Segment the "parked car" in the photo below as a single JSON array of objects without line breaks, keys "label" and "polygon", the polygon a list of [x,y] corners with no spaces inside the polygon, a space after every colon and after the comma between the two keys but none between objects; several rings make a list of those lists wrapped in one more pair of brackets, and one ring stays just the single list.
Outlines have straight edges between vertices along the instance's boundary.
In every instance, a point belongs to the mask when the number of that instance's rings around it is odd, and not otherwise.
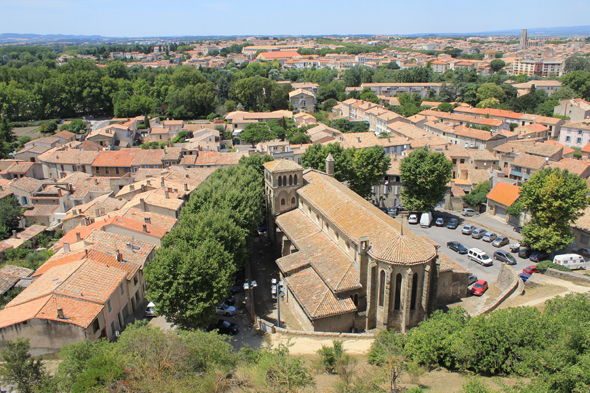
[{"label": "parked car", "polygon": [[418,215],[416,214],[410,214],[408,218],[408,224],[417,224],[418,222]]},{"label": "parked car", "polygon": [[224,301],[224,303],[228,304],[229,305],[234,305],[236,300],[235,299],[233,296],[231,296],[227,297]]},{"label": "parked car", "polygon": [[533,249],[529,248],[524,248],[519,250],[518,255],[520,258],[529,259],[529,258],[534,251]]},{"label": "parked car", "polygon": [[258,226],[258,232],[262,233],[266,231],[267,229],[266,225],[262,223]]},{"label": "parked car", "polygon": [[471,235],[472,233],[476,228],[475,226],[471,225],[468,224],[463,227],[461,233],[465,235]]},{"label": "parked car", "polygon": [[590,256],[590,248],[583,247],[581,248],[574,248],[572,251],[577,254],[582,255]]},{"label": "parked car", "polygon": [[513,232],[514,231],[518,233],[521,233],[522,229],[522,227],[520,226],[514,226],[513,228]]},{"label": "parked car", "polygon": [[386,214],[388,214],[388,209],[385,207],[380,207],[378,208]]},{"label": "parked car", "polygon": [[451,241],[447,243],[447,247],[452,250],[460,254],[467,254],[468,250],[460,243],[455,241]]},{"label": "parked car", "polygon": [[236,280],[234,285],[232,286],[230,290],[231,294],[235,294],[239,293],[243,289],[241,280]]},{"label": "parked car", "polygon": [[531,276],[531,274],[524,273],[520,273],[519,276],[519,278],[521,278],[524,284],[525,283],[526,283]]},{"label": "parked car", "polygon": [[505,245],[509,244],[509,238],[505,236],[499,236],[501,237],[497,237],[492,243],[493,246],[496,247],[501,247]]},{"label": "parked car", "polygon": [[440,227],[444,226],[444,219],[439,217],[439,218],[436,219],[435,224],[436,226]]},{"label": "parked car", "polygon": [[481,239],[484,235],[486,232],[486,230],[485,229],[477,228],[479,229],[476,229],[471,233],[471,237],[475,239]]},{"label": "parked car", "polygon": [[476,296],[481,296],[488,289],[488,285],[487,281],[483,280],[478,280],[473,286],[471,289],[471,293]]},{"label": "parked car", "polygon": [[156,317],[155,305],[153,302],[149,302],[146,308],[144,315],[146,317]]},{"label": "parked car", "polygon": [[539,272],[534,264],[523,269],[522,273],[529,274],[527,275],[532,275],[533,273],[537,273]]},{"label": "parked car", "polygon": [[492,266],[493,262],[491,258],[483,251],[479,249],[475,248],[472,248],[468,250],[468,259],[476,262],[482,265],[483,266]]},{"label": "parked car", "polygon": [[239,332],[239,328],[237,324],[233,323],[221,319],[220,318],[216,324],[211,324],[205,329],[209,332],[214,330],[218,330],[220,334],[225,334],[234,335],[238,333]]},{"label": "parked car", "polygon": [[494,251],[493,258],[496,260],[500,260],[498,261],[504,262],[509,265],[516,265],[517,263],[516,259],[508,252],[503,250],[499,250],[495,252]]},{"label": "parked car", "polygon": [[420,226],[423,228],[427,228],[431,226],[432,220],[432,214],[429,212],[424,212],[426,213],[422,213],[420,219]]},{"label": "parked car", "polygon": [[448,223],[447,226],[448,229],[456,229],[458,226],[458,220],[455,218],[451,218]]},{"label": "parked car", "polygon": [[535,251],[537,252],[533,252],[530,256],[529,259],[534,262],[538,262],[549,259],[549,254],[544,252],[539,251]]},{"label": "parked car", "polygon": [[478,215],[478,211],[477,213],[475,210],[468,208],[464,208],[461,214],[464,216],[471,217],[469,216],[474,216]]},{"label": "parked car", "polygon": [[396,215],[396,209],[394,208],[387,208],[387,214],[392,217],[395,217]]},{"label": "parked car", "polygon": [[518,242],[509,245],[510,251],[516,253],[518,253],[520,251],[521,243],[517,241]]},{"label": "parked car", "polygon": [[482,238],[482,240],[486,242],[490,242],[494,241],[497,237],[498,236],[494,233],[490,232],[485,232]]},{"label": "parked car", "polygon": [[222,303],[220,306],[216,307],[216,314],[230,316],[232,316],[236,314],[236,310],[234,306],[227,305],[226,303]]},{"label": "parked car", "polygon": [[468,286],[478,281],[478,280],[477,276],[476,276],[472,274],[471,273],[468,277]]}]

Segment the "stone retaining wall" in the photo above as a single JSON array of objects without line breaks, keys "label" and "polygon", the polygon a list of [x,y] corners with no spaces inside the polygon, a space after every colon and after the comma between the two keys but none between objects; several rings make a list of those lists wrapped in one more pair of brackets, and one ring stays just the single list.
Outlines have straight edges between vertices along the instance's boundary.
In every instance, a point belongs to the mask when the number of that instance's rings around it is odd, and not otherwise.
[{"label": "stone retaining wall", "polygon": [[572,282],[577,284],[588,285],[590,284],[590,276],[586,276],[582,274],[570,272],[566,272],[554,269],[548,268],[543,274],[564,280]]},{"label": "stone retaining wall", "polygon": [[323,337],[336,339],[340,338],[353,339],[360,339],[373,340],[376,336],[371,333],[348,333],[328,332],[306,331],[294,330],[286,328],[280,328],[272,323],[261,318],[257,317],[256,320],[256,324],[257,328],[263,331],[271,333],[277,333],[289,335],[316,337],[321,338]]},{"label": "stone retaining wall", "polygon": [[472,315],[473,317],[490,312],[497,308],[503,301],[513,294],[521,295],[524,289],[524,285],[514,270],[509,265],[503,264],[498,276],[497,283],[497,287],[503,292],[489,304],[483,306]]}]

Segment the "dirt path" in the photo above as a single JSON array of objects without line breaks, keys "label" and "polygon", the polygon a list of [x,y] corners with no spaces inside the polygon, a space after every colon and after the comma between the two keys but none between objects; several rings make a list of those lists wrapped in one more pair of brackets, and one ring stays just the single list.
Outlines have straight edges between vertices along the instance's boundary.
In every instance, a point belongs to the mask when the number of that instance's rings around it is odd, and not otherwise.
[{"label": "dirt path", "polygon": [[[289,349],[290,353],[296,355],[308,355],[315,354],[323,346],[332,346],[332,338],[318,338],[306,336],[289,336],[275,333],[270,335],[272,345],[274,346],[280,343],[287,345],[288,339],[292,345]],[[342,339],[343,343],[343,347],[350,355],[363,355],[368,353],[373,340],[365,339]]]}]

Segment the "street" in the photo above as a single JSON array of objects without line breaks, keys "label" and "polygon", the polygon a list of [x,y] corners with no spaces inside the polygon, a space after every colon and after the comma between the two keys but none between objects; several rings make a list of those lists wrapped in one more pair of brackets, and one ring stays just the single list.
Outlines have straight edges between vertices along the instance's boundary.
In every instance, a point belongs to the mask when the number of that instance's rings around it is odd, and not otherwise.
[{"label": "street", "polygon": [[[461,230],[465,224],[463,216],[444,213],[435,212],[431,227],[427,228],[421,228],[419,224],[407,224],[407,220],[404,217],[404,223],[410,230],[419,235],[428,237],[440,245],[440,251],[471,271],[474,275],[491,283],[495,282],[503,262],[497,261],[493,261],[493,266],[485,267],[468,259],[466,254],[461,255],[447,248],[447,242],[452,241],[458,241],[467,249],[474,248],[478,248],[487,253],[493,259],[493,253],[499,249],[509,251],[509,245],[497,248],[486,242],[473,238],[469,235],[462,235]],[[511,267],[518,273],[522,272],[522,269],[535,263],[527,259],[522,259],[518,257],[517,253],[511,253],[517,261],[517,265]],[[503,229],[504,234],[508,235],[511,239],[510,244],[516,241],[510,234],[519,235],[512,231],[512,227],[507,224],[495,222],[493,227]],[[460,223],[457,229],[454,230],[446,228],[446,224],[451,217],[458,218]],[[467,219],[475,226],[478,222],[492,220],[493,218],[476,216]],[[437,217],[443,217],[445,221],[445,226],[441,227],[436,227],[434,223]],[[490,227],[487,222],[483,225]]]}]

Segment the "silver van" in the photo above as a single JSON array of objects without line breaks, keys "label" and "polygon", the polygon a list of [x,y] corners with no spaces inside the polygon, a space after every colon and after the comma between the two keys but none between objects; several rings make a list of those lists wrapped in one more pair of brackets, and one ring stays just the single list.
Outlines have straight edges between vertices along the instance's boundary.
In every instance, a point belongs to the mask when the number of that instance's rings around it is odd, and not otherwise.
[{"label": "silver van", "polygon": [[474,216],[478,215],[479,213],[472,209],[468,208],[464,208],[462,211],[462,215],[467,217]]},{"label": "silver van", "polygon": [[484,266],[492,266],[493,262],[491,258],[483,251],[477,248],[472,248],[468,250],[468,259],[476,262]]}]

